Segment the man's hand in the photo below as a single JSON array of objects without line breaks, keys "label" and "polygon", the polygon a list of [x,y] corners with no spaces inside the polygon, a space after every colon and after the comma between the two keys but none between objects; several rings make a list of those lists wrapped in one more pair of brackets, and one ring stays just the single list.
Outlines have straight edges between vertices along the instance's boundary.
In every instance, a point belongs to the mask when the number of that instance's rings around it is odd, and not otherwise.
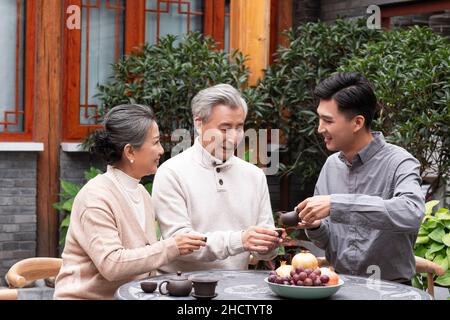
[{"label": "man's hand", "polygon": [[274,230],[257,227],[251,227],[242,233],[242,241],[245,251],[251,251],[261,253],[266,253],[278,247],[283,240],[278,237],[278,233]]},{"label": "man's hand", "polygon": [[[331,202],[331,196],[327,195],[322,195],[320,196],[316,196],[306,199],[302,202],[296,207],[296,211],[299,212],[299,216],[304,225],[311,225],[318,220],[324,219],[325,217],[329,216],[330,212]],[[313,226],[309,228],[314,228]]]},{"label": "man's hand", "polygon": [[297,226],[298,229],[314,229],[320,227],[321,223],[321,220],[317,220],[312,223],[310,223],[300,222]]}]

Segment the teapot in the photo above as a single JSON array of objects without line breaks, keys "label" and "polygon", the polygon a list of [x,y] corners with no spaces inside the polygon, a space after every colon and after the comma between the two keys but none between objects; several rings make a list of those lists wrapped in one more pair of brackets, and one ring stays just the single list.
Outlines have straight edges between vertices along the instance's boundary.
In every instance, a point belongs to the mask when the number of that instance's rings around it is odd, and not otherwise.
[{"label": "teapot", "polygon": [[[160,283],[158,288],[160,293],[164,295],[181,296],[187,296],[191,293],[192,289],[192,281],[186,277],[182,275],[181,271],[178,271],[176,276],[168,280],[164,281]],[[163,290],[163,285],[166,284],[166,290],[168,291]]]},{"label": "teapot", "polygon": [[296,226],[300,221],[299,214],[295,209],[294,211],[286,212],[281,212],[280,217],[282,223],[287,226]]}]

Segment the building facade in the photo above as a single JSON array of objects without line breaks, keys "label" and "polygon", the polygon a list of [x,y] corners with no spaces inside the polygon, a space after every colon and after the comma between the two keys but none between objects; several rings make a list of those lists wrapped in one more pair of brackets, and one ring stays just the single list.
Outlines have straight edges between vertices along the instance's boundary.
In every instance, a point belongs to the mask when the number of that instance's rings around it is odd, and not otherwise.
[{"label": "building facade", "polygon": [[[61,179],[82,184],[85,171],[93,166],[103,169],[105,165],[80,148],[80,143],[87,133],[99,127],[93,119],[99,103],[95,96],[97,84],[104,82],[111,74],[110,65],[146,42],[152,44],[157,43],[159,37],[168,34],[181,34],[191,31],[199,31],[212,36],[225,49],[237,48],[251,57],[250,68],[252,72],[250,83],[255,82],[270,62],[277,45],[286,44],[281,31],[307,21],[333,21],[339,16],[351,18],[367,16],[367,7],[375,3],[381,7],[383,26],[387,28],[400,24],[430,24],[434,15],[450,9],[450,1],[404,1],[274,0],[21,0],[2,0],[0,4],[0,46],[5,57],[0,62],[0,209],[0,280],[12,264],[29,256],[58,256],[58,213],[52,206],[58,199]],[[302,194],[296,191],[302,187],[294,180],[281,182],[277,176],[268,176],[273,209],[288,209],[302,199]]]}]

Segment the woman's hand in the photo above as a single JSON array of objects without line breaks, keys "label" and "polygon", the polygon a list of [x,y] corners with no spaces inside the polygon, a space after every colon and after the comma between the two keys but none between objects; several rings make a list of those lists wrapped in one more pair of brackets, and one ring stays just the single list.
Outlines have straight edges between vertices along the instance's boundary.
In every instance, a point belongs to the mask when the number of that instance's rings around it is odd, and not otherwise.
[{"label": "woman's hand", "polygon": [[185,233],[186,234],[181,234],[173,236],[175,240],[180,253],[180,255],[186,255],[191,253],[196,250],[197,250],[206,245],[206,237],[204,236]]}]

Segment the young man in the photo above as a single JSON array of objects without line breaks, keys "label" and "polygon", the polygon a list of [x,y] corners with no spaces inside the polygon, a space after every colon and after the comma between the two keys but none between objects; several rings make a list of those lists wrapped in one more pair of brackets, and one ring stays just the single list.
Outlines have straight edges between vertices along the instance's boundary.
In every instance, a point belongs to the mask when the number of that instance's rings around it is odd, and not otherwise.
[{"label": "young man", "polygon": [[363,76],[357,73],[337,73],[319,84],[314,93],[320,100],[317,112],[320,118],[318,131],[323,137],[329,151],[338,151],[328,158],[322,169],[315,188],[315,196],[302,201],[296,208],[302,221],[299,226],[306,229],[307,235],[315,245],[325,250],[327,259],[338,273],[354,275],[369,276],[378,271],[382,279],[408,283],[415,273],[415,262],[413,248],[424,212],[424,199],[420,185],[419,162],[410,154],[402,148],[385,142],[382,132],[371,132],[370,127],[376,113],[377,100],[371,86]]},{"label": "young man", "polygon": [[216,269],[248,269],[250,253],[262,260],[269,260],[276,256],[281,240],[275,230],[266,177],[261,169],[234,156],[234,152],[244,136],[244,124],[247,111],[247,105],[237,90],[229,85],[223,84],[202,90],[192,100],[192,109],[195,127],[199,135],[192,147],[162,164],[155,176],[152,193],[156,214],[160,224],[162,236],[165,238],[184,233],[201,233],[207,237],[206,247],[180,258],[176,262],[161,268],[160,272],[190,271]]}]

